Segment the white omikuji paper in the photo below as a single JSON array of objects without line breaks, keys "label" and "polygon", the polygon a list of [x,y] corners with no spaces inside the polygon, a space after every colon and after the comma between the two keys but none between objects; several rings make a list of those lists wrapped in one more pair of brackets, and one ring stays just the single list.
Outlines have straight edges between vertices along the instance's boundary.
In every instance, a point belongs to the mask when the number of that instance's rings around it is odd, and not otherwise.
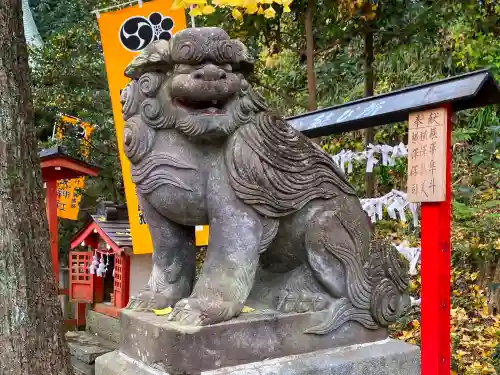
[{"label": "white omikuji paper", "polygon": [[412,218],[413,227],[419,227],[418,212],[418,204],[408,202],[406,193],[394,189],[386,195],[380,197],[360,199],[363,208],[370,218],[373,224],[374,223],[379,220],[384,220],[384,208],[385,206],[389,218],[403,222],[407,222],[406,213],[409,213]]},{"label": "white omikuji paper", "polygon": [[406,145],[401,142],[399,145],[393,146],[385,144],[374,145],[370,143],[364,151],[358,152],[354,152],[350,150],[342,150],[338,153],[332,156],[333,160],[344,173],[352,173],[353,169],[353,162],[357,161],[366,163],[366,173],[372,173],[374,166],[380,162],[385,166],[395,166],[395,158],[407,157],[408,154]]}]

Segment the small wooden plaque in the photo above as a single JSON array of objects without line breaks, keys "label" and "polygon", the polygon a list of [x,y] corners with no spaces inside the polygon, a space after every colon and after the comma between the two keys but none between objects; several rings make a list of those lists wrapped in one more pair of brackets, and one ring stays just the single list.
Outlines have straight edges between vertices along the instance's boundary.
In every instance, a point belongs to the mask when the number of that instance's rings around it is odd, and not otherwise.
[{"label": "small wooden plaque", "polygon": [[449,126],[447,118],[447,111],[444,107],[409,114],[408,164],[407,197],[409,202],[437,202],[444,201],[446,197],[446,179],[445,177],[447,152],[446,148],[447,126]]}]

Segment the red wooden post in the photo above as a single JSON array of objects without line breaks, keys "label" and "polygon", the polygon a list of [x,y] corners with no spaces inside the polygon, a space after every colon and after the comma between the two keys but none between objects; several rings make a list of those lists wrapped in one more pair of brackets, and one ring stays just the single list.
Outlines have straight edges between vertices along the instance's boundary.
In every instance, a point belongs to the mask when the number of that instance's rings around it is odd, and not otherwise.
[{"label": "red wooden post", "polygon": [[51,254],[53,266],[53,270],[57,288],[59,288],[59,263],[58,234],[58,229],[57,206],[57,181],[52,179],[47,181],[46,180],[47,191],[47,195],[46,202],[47,208],[48,222],[50,237],[50,242]]},{"label": "red wooden post", "polygon": [[450,105],[446,105],[447,116],[446,179],[446,198],[444,202],[422,203],[421,208],[421,244],[422,252],[421,283],[422,287],[421,320],[421,369],[423,375],[450,375],[450,369],[450,266],[451,198],[451,124],[452,111]]},{"label": "red wooden post", "polygon": [[77,327],[85,327],[86,323],[86,304],[84,303],[77,303]]},{"label": "red wooden post", "polygon": [[129,299],[130,268],[130,257],[123,253],[115,253],[115,261],[114,268],[115,272],[114,281],[114,298],[115,306],[120,309],[125,308],[128,303]]}]

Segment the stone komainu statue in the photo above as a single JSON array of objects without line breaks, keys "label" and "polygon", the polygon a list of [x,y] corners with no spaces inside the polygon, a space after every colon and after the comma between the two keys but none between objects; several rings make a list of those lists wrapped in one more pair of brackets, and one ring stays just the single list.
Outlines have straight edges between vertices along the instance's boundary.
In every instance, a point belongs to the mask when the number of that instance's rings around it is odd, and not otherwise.
[{"label": "stone komainu statue", "polygon": [[[324,311],[324,322],[309,329],[309,333],[323,334],[333,331],[348,321],[355,321],[369,329],[384,327],[395,321],[409,304],[407,265],[392,246],[373,241],[370,224],[352,187],[327,154],[306,137],[269,110],[263,98],[248,84],[247,77],[252,72],[253,62],[245,46],[239,40],[231,40],[223,30],[216,28],[191,28],[179,32],[169,41],[158,40],[150,45],[130,63],[124,74],[133,79],[122,92],[123,117],[126,121],[124,132],[124,150],[131,163],[131,174],[153,241],[153,267],[149,283],[140,294],[131,298],[128,308],[142,311],[173,306],[169,319],[188,325],[215,324],[238,316],[248,298],[276,311],[291,312]],[[193,225],[210,224],[210,238],[206,259],[199,277],[194,286],[195,253]]]}]

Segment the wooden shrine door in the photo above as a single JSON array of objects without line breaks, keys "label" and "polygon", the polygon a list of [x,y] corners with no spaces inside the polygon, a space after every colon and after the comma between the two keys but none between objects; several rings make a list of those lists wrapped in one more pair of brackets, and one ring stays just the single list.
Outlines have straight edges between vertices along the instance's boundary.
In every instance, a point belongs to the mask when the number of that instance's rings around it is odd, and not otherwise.
[{"label": "wooden shrine door", "polygon": [[69,280],[70,278],[69,293],[70,302],[88,303],[92,304],[94,301],[94,297],[93,288],[94,290],[93,276],[90,272],[90,265],[92,261],[93,254],[90,252],[83,252],[71,251],[69,254]]},{"label": "wooden shrine door", "polygon": [[117,308],[121,309],[126,307],[128,303],[129,299],[130,268],[130,257],[123,253],[115,254],[114,265],[114,288],[113,292],[114,298],[114,304]]}]

